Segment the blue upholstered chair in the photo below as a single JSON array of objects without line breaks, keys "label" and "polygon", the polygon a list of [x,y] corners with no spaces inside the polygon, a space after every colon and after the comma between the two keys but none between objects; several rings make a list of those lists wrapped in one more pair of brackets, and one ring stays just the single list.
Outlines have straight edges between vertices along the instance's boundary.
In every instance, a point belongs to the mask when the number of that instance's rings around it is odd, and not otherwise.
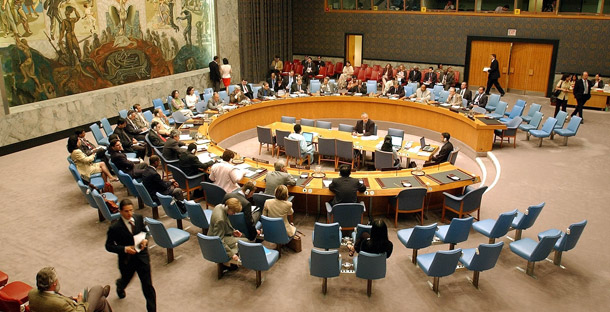
[{"label": "blue upholstered chair", "polygon": [[372,282],[373,280],[385,278],[386,272],[386,253],[376,254],[360,251],[358,256],[354,257],[353,261],[356,277],[367,280],[367,296],[371,297],[372,289]]},{"label": "blue upholstered chair", "polygon": [[230,103],[230,99],[228,94],[226,90],[223,90],[218,92],[220,99],[226,104]]},{"label": "blue upholstered chair", "polygon": [[98,124],[94,123],[89,126],[96,141],[98,145],[108,146],[109,145],[109,141],[107,137],[104,137]]},{"label": "blue upholstered chair", "polygon": [[315,93],[320,91],[321,85],[320,81],[318,80],[311,80],[309,86],[309,93]]},{"label": "blue upholstered chair", "polygon": [[557,230],[544,231],[545,236],[539,236],[539,243],[529,238],[526,238],[510,243],[509,246],[514,253],[527,260],[527,268],[524,272],[528,275],[535,278],[534,271],[535,262],[544,260],[550,253],[561,235],[561,231]]},{"label": "blue upholstered chair", "polygon": [[397,226],[398,213],[421,213],[420,218],[420,224],[424,225],[423,224],[425,203],[426,194],[428,189],[419,187],[420,188],[407,188],[400,191],[396,196],[389,199],[388,204],[388,211],[390,206],[393,206],[395,211],[394,224],[396,228]]},{"label": "blue upholstered chair", "polygon": [[512,220],[511,228],[516,230],[514,240],[520,240],[522,235],[522,231],[529,228],[533,225],[540,213],[542,209],[545,205],[545,201],[537,205],[530,206],[526,209],[525,213],[517,212],[516,217]]},{"label": "blue upholstered chair", "polygon": [[526,116],[522,116],[523,121],[529,123],[533,117],[536,112],[540,112],[541,106],[541,105],[534,103],[533,102],[530,106],[530,107]]},{"label": "blue upholstered chair", "polygon": [[395,161],[394,160],[393,152],[387,152],[377,149],[376,151],[375,149],[374,165],[376,170],[395,170],[399,169],[400,164],[394,165]]},{"label": "blue upholstered chair", "polygon": [[256,271],[256,285],[257,289],[261,285],[262,279],[261,271],[268,271],[277,261],[279,257],[279,252],[274,250],[269,250],[259,243],[252,243],[241,241],[238,242],[239,253],[243,266],[249,269]]},{"label": "blue upholstered chair", "polygon": [[523,111],[524,107],[520,106],[515,106],[507,117],[503,117],[498,120],[501,122],[506,123],[516,118],[517,117],[519,117],[520,121],[522,120],[520,117]]},{"label": "blue upholstered chair", "polygon": [[329,121],[325,121],[317,120],[316,123],[316,127],[324,129],[328,129],[330,130],[332,126],[332,123]]},{"label": "blue upholstered chair", "polygon": [[489,244],[495,243],[495,239],[499,238],[506,235],[512,224],[513,219],[517,216],[517,209],[511,211],[500,214],[497,220],[491,219],[487,219],[476,222],[472,225],[473,229],[478,232],[489,238]]},{"label": "blue upholstered chair", "polygon": [[208,207],[214,207],[219,204],[223,202],[223,199],[226,194],[225,190],[219,186],[215,184],[207,182],[201,182],[201,186],[203,190],[207,208]]},{"label": "blue upholstered chair", "polygon": [[149,193],[142,183],[135,180],[133,180],[133,183],[139,195],[139,198],[141,198],[144,204],[152,208],[153,216],[154,220],[159,218],[158,208],[159,204],[152,199]]},{"label": "blue upholstered chair", "polygon": [[113,130],[111,125],[107,118],[102,118],[101,117],[100,122],[107,137],[113,134]]},{"label": "blue upholstered chair", "polygon": [[577,116],[573,116],[568,124],[568,126],[564,129],[555,129],[552,131],[556,134],[564,137],[564,140],[563,145],[566,146],[568,141],[568,137],[574,136],[576,135],[578,130],[581,123],[582,118]]},{"label": "blue upholstered chair", "polygon": [[279,255],[281,258],[281,247],[289,243],[292,238],[288,236],[284,223],[283,218],[273,218],[262,215],[260,221],[261,223],[265,241],[276,244]]},{"label": "blue upholstered chair", "polygon": [[336,169],[338,164],[338,160],[336,148],[336,139],[332,138],[326,138],[318,137],[318,165],[323,161],[333,162],[335,169]]},{"label": "blue upholstered chair", "polygon": [[332,206],[326,201],[327,219],[327,223],[334,222],[338,222],[343,230],[353,230],[358,224],[362,224],[363,215],[366,210],[364,202],[356,203],[342,203]]},{"label": "blue upholstered chair", "polygon": [[500,101],[500,95],[498,94],[491,94],[490,96],[489,94],[487,105],[486,103],[485,109],[490,112],[495,110]]},{"label": "blue upholstered chair", "polygon": [[373,80],[370,80],[366,82],[367,93],[366,94],[376,93],[377,91],[377,82]]},{"label": "blue upholstered chair", "polygon": [[449,243],[449,250],[453,250],[456,244],[467,240],[473,223],[473,217],[468,217],[466,218],[453,218],[449,225],[443,225],[439,226],[437,230],[434,234],[442,243]]},{"label": "blue upholstered chair", "polygon": [[179,208],[174,198],[170,195],[163,195],[156,191],[156,196],[157,196],[167,216],[171,218],[176,220],[177,224],[177,228],[182,230],[183,228],[182,220],[188,217],[187,213],[182,213]]},{"label": "blue upholstered chair", "polygon": [[409,97],[415,92],[413,88],[411,86],[407,85],[404,86],[405,93],[405,97]]},{"label": "blue upholstered chair", "polygon": [[[85,197],[87,201],[90,206],[91,207],[97,210],[98,214],[98,218],[99,222],[104,222],[105,218],[101,211],[98,207],[98,205],[93,197],[91,193],[92,191],[88,186],[84,185],[82,181],[77,181],[77,184],[79,188]],[[115,202],[116,204],[117,199],[115,195],[111,193],[104,193],[107,199]],[[108,197],[111,195],[113,198]]]},{"label": "blue upholstered chair", "polygon": [[276,148],[275,143],[275,139],[272,133],[272,129],[267,127],[257,126],[257,136],[259,143],[259,155],[261,154],[262,146],[266,144],[267,148],[267,151],[269,151],[269,146],[273,147],[272,148],[271,151],[272,154],[272,158],[274,156],[275,148]]},{"label": "blue upholstered chair", "polygon": [[202,183],[204,173],[202,172],[192,176],[188,176],[180,169],[178,167],[171,164],[167,164],[167,166],[172,175],[174,179],[179,185],[181,189],[187,193],[187,200],[191,200],[191,192],[197,189],[201,189],[201,181]]},{"label": "blue upholstered chair", "polygon": [[430,225],[422,226],[417,225],[413,228],[398,230],[397,235],[401,242],[406,248],[413,249],[412,261],[413,265],[417,263],[417,258],[418,250],[424,248],[429,247],[431,244],[437,228],[437,224],[435,223]]},{"label": "blue upholstered chair", "polygon": [[[495,119],[499,119],[504,116],[504,113],[506,109],[507,105],[507,103],[503,101],[499,101],[498,105],[495,108],[492,112],[486,115]],[[487,108],[487,107],[489,104],[485,107]]]},{"label": "blue upholstered chair", "polygon": [[553,131],[555,125],[557,121],[554,117],[548,117],[541,130],[530,130],[529,133],[533,136],[539,138],[539,145],[537,146],[541,147],[543,138],[549,137]]},{"label": "blue upholstered chair", "polygon": [[224,263],[231,261],[226,252],[221,240],[218,236],[209,236],[199,233],[198,232],[197,237],[203,258],[209,261],[217,264],[218,279],[222,278],[224,270]]},{"label": "blue upholstered chair", "polygon": [[518,128],[526,133],[526,139],[529,140],[530,138],[530,130],[537,130],[541,122],[543,115],[542,113],[538,111],[539,112],[535,112],[528,124],[520,124]]},{"label": "blue upholstered chair", "polygon": [[281,122],[285,123],[296,124],[296,117],[286,116],[281,116]]},{"label": "blue upholstered chair", "polygon": [[373,226],[369,225],[358,224],[356,228],[354,230],[351,235],[353,243],[355,243],[358,238],[364,233],[366,232],[370,234],[371,232],[372,227]]},{"label": "blue upholstered chair", "polygon": [[120,117],[125,119],[125,118],[129,117],[127,115],[128,111],[125,109],[123,109],[119,111],[119,115]]},{"label": "blue upholstered chair", "polygon": [[205,88],[204,90],[204,94],[213,94],[214,91],[213,88]]},{"label": "blue upholstered chair", "polygon": [[330,224],[326,224],[315,222],[314,227],[312,234],[313,247],[327,250],[331,249],[340,248],[341,242],[341,229],[338,222]]},{"label": "blue upholstered chair", "polygon": [[[521,117],[517,116],[507,121],[506,125],[507,129],[494,129],[494,144],[497,136],[501,138],[500,146],[501,148],[505,137],[510,145],[510,138],[513,137],[513,144],[516,149],[516,135],[518,127],[521,125],[522,121]],[[519,108],[513,109],[515,110]]]},{"label": "blue upholstered chair", "polygon": [[[518,107],[521,107],[519,114],[515,116],[521,116],[521,115],[523,112],[526,105],[526,101],[521,99],[518,99],[513,107],[513,109],[504,113],[505,116],[511,116],[509,115],[513,114],[513,110]],[[512,119],[511,117],[510,119]]]},{"label": "blue upholstered chair", "polygon": [[189,240],[190,234],[183,230],[175,228],[170,228],[166,229],[162,222],[151,218],[145,217],[145,222],[148,226],[156,244],[162,247],[167,249],[167,263],[171,263],[174,259],[173,249],[184,243]]},{"label": "blue upholstered chair", "polygon": [[458,262],[462,254],[462,249],[454,249],[456,250],[438,251],[434,253],[423,254],[417,259],[417,263],[427,276],[432,276],[434,279],[432,286],[433,291],[438,295],[439,293],[439,285],[440,277],[448,276],[455,272]]},{"label": "blue upholstered chair", "polygon": [[195,105],[195,108],[196,112],[200,114],[205,112],[207,109],[207,101],[201,100],[202,101],[198,101]]},{"label": "blue upholstered chair", "polygon": [[236,86],[237,85],[230,85],[227,87],[227,91],[225,91],[229,94],[232,94]]},{"label": "blue upholstered chair", "polygon": [[246,224],[245,216],[243,212],[239,212],[228,216],[229,219],[233,228],[243,233],[244,237],[250,237],[250,233],[248,228]]},{"label": "blue upholstered chair", "polygon": [[316,120],[312,119],[301,118],[299,123],[303,126],[307,126],[314,127],[315,125],[315,121]]},{"label": "blue upholstered chair", "polygon": [[[562,129],[564,125],[567,118],[567,112],[563,111],[559,111],[555,117],[557,120],[554,129]],[[554,137],[554,133],[551,133],[551,139],[555,138]]]},{"label": "blue upholstered chair", "polygon": [[485,108],[476,106],[472,108],[472,112],[475,114],[486,114],[487,112],[487,110]]},{"label": "blue upholstered chair", "polygon": [[458,214],[458,218],[462,218],[463,215],[469,215],[475,211],[478,213],[476,219],[479,220],[480,214],[480,209],[482,197],[486,190],[487,190],[487,186],[483,186],[479,188],[476,188],[471,186],[467,186],[464,191],[464,194],[461,196],[456,196],[443,191],[444,198],[441,222],[444,222],[446,209]]},{"label": "blue upholstered chair", "polygon": [[207,230],[208,230],[212,213],[212,210],[207,209],[203,209],[200,204],[193,201],[184,200],[183,202],[186,208],[189,219],[192,224],[202,229],[202,234],[207,234]]},{"label": "blue upholstered chair", "polygon": [[468,106],[468,99],[462,99],[462,106],[463,108],[467,108]]},{"label": "blue upholstered chair", "polygon": [[442,92],[444,91],[444,87],[441,85],[434,85],[431,91],[431,92],[434,96],[434,100],[436,100],[442,103],[445,103],[442,101],[440,101],[440,97]]},{"label": "blue upholstered chair", "polygon": [[138,192],[134,185],[133,180],[130,176],[117,168],[116,169],[114,165],[112,162],[113,167],[113,171],[115,168],[117,172],[117,176],[122,184],[127,188],[129,194],[133,196],[140,197]]},{"label": "blue upholstered chair", "polygon": [[185,123],[188,119],[183,113],[179,111],[174,111],[171,116],[175,121],[175,123],[181,124]]},{"label": "blue upholstered chair", "polygon": [[310,275],[321,278],[323,279],[322,288],[323,295],[327,293],[327,278],[337,277],[340,275],[341,265],[341,261],[338,250],[324,251],[312,249],[309,261],[310,269]]},{"label": "blue upholstered chair", "polygon": [[478,248],[464,249],[462,251],[462,255],[459,260],[463,264],[465,268],[473,272],[473,277],[471,281],[474,286],[478,289],[479,275],[480,272],[493,268],[496,264],[505,242],[499,242],[494,244],[480,244]]},{"label": "blue upholstered chair", "polygon": [[[435,99],[440,103],[446,103],[449,96],[449,91],[447,91],[441,90],[437,98]],[[437,87],[436,85],[435,88]],[[442,89],[442,86],[441,87]]]},{"label": "blue upholstered chair", "polygon": [[412,90],[414,94],[415,92],[418,88],[419,87],[419,83],[415,82],[409,82],[406,86],[411,88],[411,90]]},{"label": "blue upholstered chair", "polygon": [[106,220],[112,221],[117,219],[120,218],[120,213],[111,213],[102,197],[97,191],[98,190],[91,190],[91,194],[98,208],[102,215]]},{"label": "blue upholstered chair", "polygon": [[351,133],[354,131],[354,126],[352,125],[343,124],[339,124],[338,129],[338,131],[346,132]]},{"label": "blue upholstered chair", "polygon": [[[93,185],[100,190],[102,190],[105,184],[104,179],[99,176],[92,176],[88,182]],[[69,164],[69,169],[72,175],[75,180],[75,182],[82,181],[85,183],[88,181],[83,180],[82,176],[81,176],[76,167],[74,164]]]},{"label": "blue upholstered chair", "polygon": [[153,118],[154,118],[153,113],[150,111],[144,111],[143,114],[144,118],[146,119],[148,123],[151,123]]},{"label": "blue upholstered chair", "polygon": [[205,93],[203,97],[203,101],[205,104],[206,105],[204,111],[207,110],[207,104],[210,98],[212,98],[213,94],[213,92],[211,93]]},{"label": "blue upholstered chair", "polygon": [[[570,225],[566,232],[562,232],[560,237],[553,247],[554,251],[554,256],[553,263],[563,268],[564,268],[561,264],[561,259],[563,251],[568,251],[574,248],[580,237],[587,223],[587,220],[583,220],[583,221],[576,223]],[[554,234],[556,230],[550,230],[538,234],[539,239],[545,236]]]},{"label": "blue upholstered chair", "polygon": [[171,173],[166,165],[171,164],[176,164],[178,163],[178,159],[169,160],[164,157],[162,151],[162,149],[153,148],[153,152],[160,158],[162,165],[163,169],[162,174],[162,178],[164,179],[168,179]]},{"label": "blue upholstered chair", "polygon": [[256,97],[257,99],[258,92],[262,87],[263,86],[255,86],[251,87],[252,89],[252,93],[255,99]]}]

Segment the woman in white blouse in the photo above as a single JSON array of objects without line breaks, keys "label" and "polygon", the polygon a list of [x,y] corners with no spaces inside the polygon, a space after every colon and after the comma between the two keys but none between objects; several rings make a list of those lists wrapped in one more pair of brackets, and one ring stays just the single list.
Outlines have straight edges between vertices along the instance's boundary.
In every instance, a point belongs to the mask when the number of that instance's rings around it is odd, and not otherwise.
[{"label": "woman in white blouse", "polygon": [[189,109],[194,110],[195,108],[195,106],[199,99],[197,97],[194,93],[195,89],[193,88],[195,87],[189,86],[186,91],[185,102]]},{"label": "woman in white blouse", "polygon": [[338,81],[338,88],[340,89],[344,89],[347,85],[347,80],[352,77],[354,70],[354,69],[349,61],[346,61],[345,65],[343,68],[342,73]]}]

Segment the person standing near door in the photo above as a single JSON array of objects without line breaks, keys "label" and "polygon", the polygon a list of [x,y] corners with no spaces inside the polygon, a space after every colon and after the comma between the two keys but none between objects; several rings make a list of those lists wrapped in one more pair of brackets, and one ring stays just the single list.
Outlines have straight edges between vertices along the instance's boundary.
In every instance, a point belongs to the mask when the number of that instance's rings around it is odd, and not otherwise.
[{"label": "person standing near door", "polygon": [[[593,84],[588,80],[588,72],[584,71],[582,75],[582,79],[576,80],[573,91],[574,95],[577,102],[577,105],[570,117],[574,117],[577,113],[583,120],[583,108],[585,104],[591,97],[591,88]],[[582,119],[580,123],[584,123]]]},{"label": "person standing near door", "polygon": [[496,58],[496,54],[491,54],[491,62],[488,72],[487,70],[488,76],[488,78],[486,91],[486,95],[489,95],[490,90],[493,84],[496,88],[500,93],[503,97],[505,94],[504,90],[503,90],[498,81],[500,77],[499,66],[499,64]]}]

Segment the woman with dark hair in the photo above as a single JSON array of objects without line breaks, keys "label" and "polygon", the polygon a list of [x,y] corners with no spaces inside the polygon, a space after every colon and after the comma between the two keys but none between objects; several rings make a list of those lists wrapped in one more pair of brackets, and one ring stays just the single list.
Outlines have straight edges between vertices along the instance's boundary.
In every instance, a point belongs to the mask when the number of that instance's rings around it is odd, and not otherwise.
[{"label": "woman with dark hair", "polygon": [[377,254],[386,253],[386,258],[390,257],[393,250],[393,245],[391,241],[388,240],[387,227],[384,221],[380,219],[376,219],[372,221],[371,233],[365,232],[358,238],[353,246],[348,244],[348,249],[350,250],[349,255],[353,256],[354,252],[360,252],[362,251]]},{"label": "woman with dark hair", "polygon": [[570,88],[570,83],[568,80],[569,74],[563,74],[561,78],[557,84],[555,88],[556,91],[561,91],[557,97],[556,96],[555,111],[554,116],[556,116],[560,109],[566,113],[568,95],[567,92]]},{"label": "woman with dark hair", "polygon": [[112,181],[118,181],[117,178],[112,176],[106,166],[103,162],[94,163],[96,155],[95,153],[88,156],[80,149],[81,142],[76,135],[71,135],[68,140],[67,147],[71,159],[74,163],[78,171],[83,179],[89,181],[91,180],[91,175],[98,173],[102,173],[102,177],[105,182],[109,179]]},{"label": "woman with dark hair", "polygon": [[194,117],[192,111],[185,107],[185,103],[179,98],[179,94],[178,90],[173,90],[171,93],[171,103],[167,104],[171,106],[173,112],[177,111],[181,112],[187,119]]},{"label": "woman with dark hair", "polygon": [[383,70],[382,79],[382,94],[385,94],[387,90],[392,85],[391,82],[394,78],[393,71],[393,69],[390,63],[388,63]]},{"label": "woman with dark hair", "polygon": [[220,71],[223,83],[224,83],[225,89],[231,84],[231,76],[232,72],[231,65],[229,65],[229,62],[227,58],[223,58],[223,65],[220,66]]},{"label": "woman with dark hair", "polygon": [[188,87],[187,88],[185,98],[186,105],[187,105],[189,109],[194,110],[195,108],[195,106],[199,100],[195,94],[195,90],[194,87],[190,86]]},{"label": "woman with dark hair", "polygon": [[384,140],[380,150],[386,152],[392,152],[394,161],[393,167],[398,167],[400,163],[400,160],[395,149],[392,144],[392,138],[389,134],[384,137]]},{"label": "woman with dark hair", "polygon": [[346,61],[342,71],[342,73],[339,78],[337,85],[339,89],[345,89],[347,85],[347,81],[352,77],[354,70],[353,66],[351,65],[350,61]]},{"label": "woman with dark hair", "polygon": [[569,79],[570,85],[570,89],[573,89],[575,84],[578,79],[578,76],[575,74],[571,74],[570,78]]}]

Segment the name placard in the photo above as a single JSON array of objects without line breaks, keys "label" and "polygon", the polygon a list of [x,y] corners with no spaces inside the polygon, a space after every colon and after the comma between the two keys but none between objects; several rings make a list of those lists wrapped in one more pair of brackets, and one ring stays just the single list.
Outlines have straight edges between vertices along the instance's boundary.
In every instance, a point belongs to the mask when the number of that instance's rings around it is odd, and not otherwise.
[{"label": "name placard", "polygon": [[252,160],[256,162],[265,164],[269,164],[269,161],[267,160],[256,158],[252,158]]}]

